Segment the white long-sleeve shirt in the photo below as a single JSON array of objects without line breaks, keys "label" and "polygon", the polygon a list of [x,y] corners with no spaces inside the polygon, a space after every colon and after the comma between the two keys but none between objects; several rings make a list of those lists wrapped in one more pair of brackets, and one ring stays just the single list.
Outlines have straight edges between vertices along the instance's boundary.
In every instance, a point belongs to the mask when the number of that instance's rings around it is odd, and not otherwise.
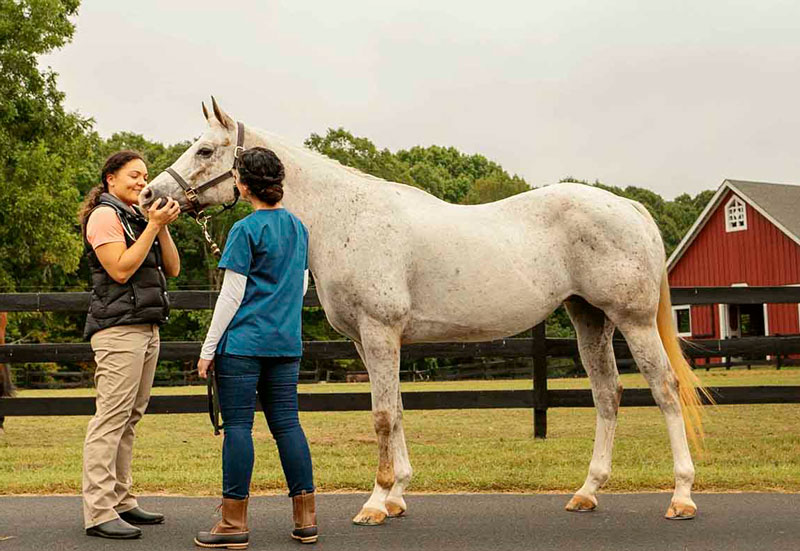
[{"label": "white long-sleeve shirt", "polygon": [[[217,346],[225,331],[241,305],[246,289],[247,277],[232,270],[225,269],[222,286],[213,312],[211,324],[201,349],[200,359],[213,360]],[[305,269],[304,276],[303,295],[307,292],[309,280],[309,271]]]}]

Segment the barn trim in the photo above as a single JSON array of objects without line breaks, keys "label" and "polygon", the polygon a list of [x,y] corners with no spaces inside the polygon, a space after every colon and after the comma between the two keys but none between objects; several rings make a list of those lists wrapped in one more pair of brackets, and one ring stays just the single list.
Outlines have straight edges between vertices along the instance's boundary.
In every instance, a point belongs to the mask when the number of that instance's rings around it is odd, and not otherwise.
[{"label": "barn trim", "polygon": [[[684,337],[691,338],[693,334],[693,329],[691,311],[691,305],[672,305],[673,316],[673,320],[678,331],[678,337]],[[689,326],[689,332],[680,332],[679,312],[688,312]]]},{"label": "barn trim", "polygon": [[674,268],[718,208],[728,192],[732,192],[738,196],[794,242],[800,245],[800,237],[788,229],[761,207],[745,193],[735,185],[735,181],[725,179],[715,194],[676,248],[667,260],[667,268],[668,272]]}]

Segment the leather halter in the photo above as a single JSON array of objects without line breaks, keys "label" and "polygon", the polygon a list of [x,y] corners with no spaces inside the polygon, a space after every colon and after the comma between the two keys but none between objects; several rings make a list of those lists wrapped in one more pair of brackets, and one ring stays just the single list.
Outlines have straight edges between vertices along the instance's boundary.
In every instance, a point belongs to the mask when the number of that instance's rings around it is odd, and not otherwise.
[{"label": "leather halter", "polygon": [[[192,188],[174,169],[170,167],[165,170],[180,186],[184,191],[185,196],[189,206],[187,210],[196,217],[201,216],[203,212],[198,197],[202,192],[228,179],[233,177],[233,170],[236,166],[240,155],[245,149],[243,146],[245,129],[242,122],[237,122],[237,142],[234,152],[234,164],[233,168],[218,176]],[[235,198],[232,204],[223,206],[222,212],[231,208],[239,201],[239,193],[238,188],[234,187],[234,194]]]}]

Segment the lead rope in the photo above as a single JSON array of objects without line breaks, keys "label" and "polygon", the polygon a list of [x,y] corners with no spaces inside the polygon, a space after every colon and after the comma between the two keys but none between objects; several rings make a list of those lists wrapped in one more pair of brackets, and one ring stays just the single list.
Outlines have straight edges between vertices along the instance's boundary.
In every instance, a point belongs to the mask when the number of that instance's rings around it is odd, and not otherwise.
[{"label": "lead rope", "polygon": [[205,239],[209,245],[212,253],[215,257],[219,258],[221,257],[221,253],[220,249],[211,236],[208,230],[208,223],[211,219],[211,217],[205,214],[204,211],[200,211],[193,220],[201,227]]}]

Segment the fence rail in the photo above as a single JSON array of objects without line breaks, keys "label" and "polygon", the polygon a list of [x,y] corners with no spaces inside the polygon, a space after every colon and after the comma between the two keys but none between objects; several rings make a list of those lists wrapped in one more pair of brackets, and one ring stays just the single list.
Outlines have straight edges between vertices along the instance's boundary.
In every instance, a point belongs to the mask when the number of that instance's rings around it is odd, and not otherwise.
[{"label": "fence rail", "polygon": [[[430,343],[404,345],[401,358],[411,360],[429,357],[446,358],[489,357],[514,358],[531,356],[538,339],[534,338],[511,338],[502,340],[473,343]],[[800,336],[789,336],[747,337],[721,340],[700,339],[684,341],[684,353],[691,358],[701,358],[749,355],[787,355],[800,353]],[[41,344],[12,344],[0,346],[0,363],[73,362],[90,362],[94,356],[89,343]],[[355,359],[359,357],[352,342],[348,340],[329,341],[305,341],[303,346],[305,358],[313,360]],[[202,342],[197,341],[166,341],[161,343],[159,360],[197,360]],[[548,357],[574,357],[579,353],[576,339],[558,338],[545,338],[544,351]],[[632,357],[625,341],[616,339],[613,343],[615,356],[619,359]]]},{"label": "fence rail", "polygon": [[[800,286],[772,286],[770,287],[675,287],[670,290],[673,305],[728,303],[733,304],[800,303]],[[89,292],[38,292],[36,293],[14,293],[0,294],[0,311],[11,312],[57,311],[84,312],[89,308]],[[176,309],[196,310],[213,308],[218,295],[218,291],[173,291],[169,294],[172,307]],[[304,301],[304,307],[321,307],[315,288],[310,287]]]},{"label": "fence rail", "polygon": [[[547,390],[547,357],[574,357],[579,353],[575,339],[545,338],[544,323],[533,328],[532,338],[515,338],[477,343],[412,344],[403,347],[402,355],[404,359],[478,357],[533,358],[533,390],[485,391],[408,392],[403,395],[404,408],[410,409],[534,408],[534,435],[544,437],[546,433],[546,411],[553,407],[591,407],[593,403],[590,390]],[[672,288],[672,304],[716,304],[800,303],[800,287]],[[748,355],[780,355],[800,354],[800,336],[771,336],[720,340],[696,340],[685,343],[685,352],[691,358],[726,357]],[[0,346],[0,363],[91,361],[92,353],[88,343],[45,344],[16,344]],[[17,312],[26,311],[79,312],[88,309],[89,293],[18,293],[0,295],[0,311]],[[94,410],[94,398],[28,398],[0,399],[0,415],[91,415]],[[754,387],[717,387],[710,390],[719,404],[800,403],[800,386],[758,386]],[[370,393],[300,394],[300,408],[305,411],[349,411],[370,409]],[[206,397],[193,396],[152,396],[148,413],[198,413],[206,410]],[[354,359],[358,356],[351,341],[311,341],[304,343],[305,357],[313,360]],[[218,293],[211,291],[177,291],[169,294],[174,309],[212,309]],[[164,360],[191,360],[198,357],[200,342],[162,342],[160,357]],[[623,392],[621,406],[654,406],[649,389],[630,389]],[[616,358],[631,358],[625,341],[613,341]],[[305,299],[304,307],[320,307],[319,299],[312,287]]]},{"label": "fence rail", "polygon": [[[548,390],[546,402],[542,404],[530,390],[487,390],[477,391],[407,392],[403,394],[403,407],[407,410],[472,409],[491,409],[528,408],[541,409],[567,407],[594,407],[591,390]],[[49,416],[94,415],[95,401],[94,397],[56,397],[52,398],[0,398],[0,416]],[[740,387],[713,387],[709,389],[718,404],[729,405],[777,403],[786,404],[800,403],[800,392],[797,387],[785,386],[744,386]],[[350,393],[299,393],[299,406],[301,411],[366,411],[371,409],[371,394],[366,392]],[[153,395],[147,410],[148,414],[201,413],[207,412],[207,397],[203,395],[189,395],[167,396]],[[621,406],[632,407],[655,406],[650,389],[638,388],[623,390]]]}]

